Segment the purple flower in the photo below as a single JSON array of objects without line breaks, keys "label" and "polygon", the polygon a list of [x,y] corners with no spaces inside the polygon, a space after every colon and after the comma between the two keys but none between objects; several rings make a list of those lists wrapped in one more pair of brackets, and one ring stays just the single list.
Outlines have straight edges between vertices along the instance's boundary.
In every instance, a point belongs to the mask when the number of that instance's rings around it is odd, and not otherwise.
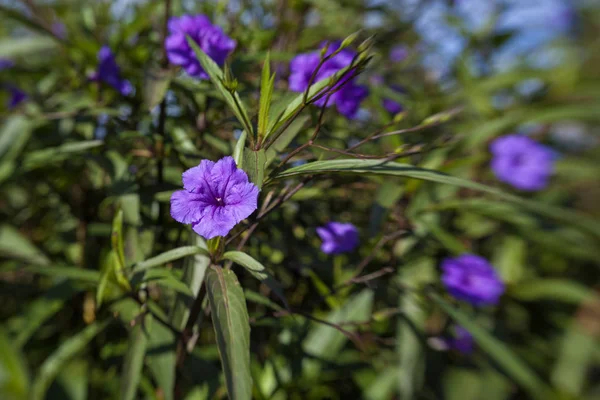
[{"label": "purple flower", "polygon": [[182,66],[190,76],[203,79],[209,78],[197,59],[193,50],[189,45],[186,39],[186,35],[190,36],[206,54],[212,58],[218,65],[222,66],[228,55],[236,48],[236,41],[227,36],[220,27],[213,25],[205,15],[199,15],[193,16],[186,15],[179,17],[172,17],[168,22],[169,35],[165,40],[165,46],[168,58],[171,63],[177,65]]},{"label": "purple flower", "polygon": [[255,185],[249,182],[247,174],[243,170],[238,169],[233,158],[228,156],[216,162],[202,160],[199,166],[186,170],[182,175],[184,190],[176,191],[171,198],[171,216],[180,223],[191,224],[194,231],[205,238],[210,239],[217,236],[226,236],[235,225],[245,219],[256,210],[259,190]]},{"label": "purple flower", "polygon": [[125,96],[131,94],[133,90],[133,88],[129,81],[122,79],[120,69],[115,60],[115,58],[111,50],[108,46],[103,46],[98,53],[97,57],[99,62],[97,71],[90,77],[91,80],[96,81],[101,81],[111,86]]},{"label": "purple flower", "polygon": [[402,45],[396,45],[390,50],[389,57],[390,61],[395,62],[400,62],[404,60],[408,55],[408,50],[406,46]]},{"label": "purple flower", "polygon": [[498,138],[491,143],[490,148],[492,155],[491,167],[497,178],[501,181],[509,184],[518,189],[529,191],[541,190],[547,186],[554,167],[554,152],[549,148],[536,142],[527,136],[514,134]]},{"label": "purple flower", "polygon": [[353,251],[359,245],[359,234],[357,229],[353,224],[349,223],[329,222],[324,226],[316,229],[318,235],[323,241],[321,248],[322,251],[327,254],[339,254]]},{"label": "purple flower", "polygon": [[467,355],[472,353],[474,349],[474,343],[472,335],[466,329],[461,326],[454,326],[454,337],[447,339],[446,341],[449,347]]},{"label": "purple flower", "polygon": [[[355,117],[362,101],[368,96],[368,89],[364,86],[356,84],[355,80],[348,76],[342,77],[333,90],[339,89],[329,96],[324,96],[315,102],[318,107],[336,105],[337,109],[341,114],[350,119]],[[304,92],[309,86],[310,79],[320,62],[320,51],[318,51],[298,55],[290,61],[289,89],[296,92]],[[322,64],[312,82],[313,84],[331,76],[351,64],[356,54],[353,50],[343,48],[340,52]],[[340,48],[341,41],[330,43],[326,52],[327,57]]]},{"label": "purple flower", "polygon": [[11,87],[8,89],[11,95],[7,103],[7,108],[10,109],[14,109],[28,98],[27,94],[23,91],[16,87]]},{"label": "purple flower", "polygon": [[497,304],[505,289],[504,285],[497,273],[487,260],[479,256],[470,254],[466,254],[455,258],[448,258],[443,261],[441,265],[443,272],[442,277],[442,281],[449,293],[456,298],[470,303],[475,306],[493,305]]},{"label": "purple flower", "polygon": [[66,26],[62,22],[58,21],[56,21],[52,24],[51,28],[53,33],[59,38],[64,40],[67,36]]},{"label": "purple flower", "polygon": [[14,66],[14,62],[12,60],[4,58],[0,58],[0,71],[11,68]]},{"label": "purple flower", "polygon": [[[389,98],[385,98],[381,101],[383,106],[389,113],[394,115],[397,114],[403,110],[403,106],[399,103],[396,101]],[[395,91],[399,93],[404,93],[404,91],[402,87],[396,85],[392,85],[391,88]]]}]

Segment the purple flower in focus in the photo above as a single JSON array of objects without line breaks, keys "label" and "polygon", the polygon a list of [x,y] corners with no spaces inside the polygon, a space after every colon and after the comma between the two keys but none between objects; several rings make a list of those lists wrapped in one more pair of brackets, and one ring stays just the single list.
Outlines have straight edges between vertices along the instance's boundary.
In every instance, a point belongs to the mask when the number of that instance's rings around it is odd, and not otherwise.
[{"label": "purple flower in focus", "polygon": [[103,46],[98,53],[97,57],[99,62],[97,71],[90,77],[91,80],[96,81],[101,81],[109,85],[118,91],[124,96],[131,94],[133,90],[133,88],[129,81],[122,79],[120,69],[111,50],[108,46]]},{"label": "purple flower in focus", "polygon": [[454,337],[447,339],[446,341],[449,347],[467,355],[472,353],[474,348],[474,343],[472,335],[466,329],[461,326],[454,326]]},{"label": "purple flower in focus", "polygon": [[322,251],[327,254],[339,254],[353,251],[359,245],[359,234],[357,229],[353,224],[349,223],[329,222],[324,226],[316,229],[318,235],[323,241],[321,248]]},{"label": "purple flower in focus", "polygon": [[395,62],[400,62],[404,60],[408,55],[408,50],[406,46],[402,45],[398,45],[393,47],[390,51],[389,56],[390,61]]},{"label": "purple flower in focus", "polygon": [[529,191],[541,190],[547,186],[554,167],[554,152],[546,146],[540,144],[526,136],[514,134],[498,138],[491,143],[490,150],[493,156],[491,163],[491,167],[497,178],[501,181],[509,184],[518,189]]},{"label": "purple flower in focus", "polygon": [[497,273],[487,260],[479,256],[471,254],[466,254],[455,258],[447,258],[442,262],[441,267],[443,271],[442,278],[442,282],[451,295],[460,300],[465,301],[475,306],[493,305],[497,304],[505,289],[504,285]]},{"label": "purple flower in focus", "polygon": [[[361,103],[368,95],[368,89],[364,86],[356,84],[355,80],[348,77],[342,77],[333,90],[339,89],[329,96],[324,96],[315,102],[318,107],[335,105],[338,111],[350,120],[355,117]],[[320,59],[320,52],[315,51],[298,55],[291,60],[290,65],[289,87],[291,91],[300,92],[304,92],[309,85],[312,75],[319,65]],[[326,78],[330,77],[344,68],[350,65],[357,53],[349,49],[342,49],[340,52],[322,64],[319,69],[312,82],[313,84]],[[330,43],[326,52],[327,57],[340,48],[341,41]]]},{"label": "purple flower in focus", "polygon": [[171,63],[183,67],[190,76],[203,79],[209,78],[197,59],[193,50],[189,45],[186,39],[186,35],[190,36],[207,55],[210,56],[220,67],[224,64],[227,57],[236,47],[236,41],[227,36],[220,27],[213,25],[205,15],[199,15],[193,16],[186,15],[179,17],[172,17],[169,21],[168,25],[169,35],[165,40],[165,46],[168,58]]},{"label": "purple flower in focus", "polygon": [[14,66],[14,62],[12,60],[4,58],[0,58],[0,71],[11,68]]},{"label": "purple flower in focus", "polygon": [[23,91],[18,88],[14,87],[11,87],[8,89],[11,95],[7,103],[7,108],[10,109],[14,109],[28,98],[27,94]]},{"label": "purple flower in focus", "polygon": [[243,170],[238,169],[233,158],[228,156],[216,162],[204,160],[197,166],[187,170],[182,175],[184,190],[176,191],[171,198],[171,216],[180,223],[191,224],[194,231],[205,238],[210,239],[217,236],[226,236],[235,225],[245,219],[256,210],[259,190],[253,183],[249,182],[247,174]]}]

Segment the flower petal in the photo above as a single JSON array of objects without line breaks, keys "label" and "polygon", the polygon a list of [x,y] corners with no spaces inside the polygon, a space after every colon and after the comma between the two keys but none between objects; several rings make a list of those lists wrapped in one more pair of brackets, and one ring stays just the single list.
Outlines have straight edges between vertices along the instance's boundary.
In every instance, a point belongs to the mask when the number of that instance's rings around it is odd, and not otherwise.
[{"label": "flower petal", "polygon": [[199,191],[204,192],[203,188],[210,187],[210,182],[211,176],[210,172],[214,166],[215,162],[207,160],[202,160],[198,166],[191,168],[187,170],[183,173],[182,178],[185,190],[192,192],[197,192]]},{"label": "flower petal", "polygon": [[178,222],[186,224],[191,224],[200,220],[205,215],[207,211],[211,211],[207,208],[212,204],[205,202],[205,197],[201,194],[191,193],[184,190],[174,192],[170,199],[171,207],[171,216]]},{"label": "flower petal", "polygon": [[201,219],[192,226],[194,231],[205,238],[208,239],[219,236],[226,236],[229,232],[237,223],[230,210],[226,207],[209,206],[208,208],[210,211],[205,213]]}]

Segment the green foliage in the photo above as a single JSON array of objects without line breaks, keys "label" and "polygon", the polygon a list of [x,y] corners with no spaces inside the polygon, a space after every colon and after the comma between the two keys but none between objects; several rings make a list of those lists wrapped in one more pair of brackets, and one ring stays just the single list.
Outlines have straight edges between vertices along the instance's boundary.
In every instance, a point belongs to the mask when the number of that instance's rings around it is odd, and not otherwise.
[{"label": "green foliage", "polygon": [[[580,5],[577,31],[551,45],[565,62],[539,69],[529,62],[534,52],[506,68],[496,69],[491,61],[519,32],[500,34],[489,27],[474,31],[453,14],[450,23],[465,39],[465,48],[456,62],[423,64],[431,49],[421,43],[410,13],[394,1],[330,0],[239,2],[239,10],[222,1],[85,2],[78,0],[0,5],[0,58],[14,62],[0,73],[0,400],[163,399],[312,399],[414,399],[569,400],[598,398],[600,387],[593,379],[599,367],[600,244],[598,107],[600,103],[596,47],[600,12],[596,5]],[[205,159],[214,161],[229,155],[260,190],[257,210],[224,237],[206,240],[170,216],[170,196],[182,187],[182,173]],[[556,150],[557,160],[548,186],[541,191],[524,192],[501,182],[491,169],[490,143],[498,137],[518,131]],[[185,38],[209,79],[194,79],[169,61],[164,44],[168,17],[203,13],[236,42],[236,49],[221,66],[212,59],[206,46]],[[450,295],[441,280],[443,259],[468,252],[488,259],[507,287],[497,306],[475,307]],[[289,91],[290,62],[297,54],[311,52],[325,63],[340,54],[319,46],[326,40],[338,40],[355,55],[345,68],[327,72],[302,92]],[[324,255],[316,229],[329,221],[352,222],[360,232],[359,247],[343,254]],[[89,79],[98,66],[97,51],[110,45],[121,74],[136,89],[124,97],[106,82]],[[349,73],[370,92],[354,119],[344,118],[332,96],[326,109],[315,105],[346,87]],[[452,346],[457,326],[463,326],[474,337],[474,352],[465,355]],[[6,107],[13,88],[21,88],[29,97],[13,109]],[[405,44],[408,56],[399,62],[388,59],[394,46]],[[384,98],[403,105],[395,116],[384,107]],[[488,68],[479,71],[471,60],[480,60]],[[430,68],[449,67],[441,77]],[[417,16],[431,5],[422,1]],[[55,23],[64,23],[64,37]]]}]

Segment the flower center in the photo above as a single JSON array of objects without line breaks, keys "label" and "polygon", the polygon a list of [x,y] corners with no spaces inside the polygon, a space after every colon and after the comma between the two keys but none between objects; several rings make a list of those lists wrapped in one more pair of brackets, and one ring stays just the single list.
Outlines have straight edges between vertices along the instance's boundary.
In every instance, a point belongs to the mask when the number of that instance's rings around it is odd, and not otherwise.
[{"label": "flower center", "polygon": [[218,197],[215,199],[217,203],[217,205],[224,205],[224,202],[222,198],[220,197]]}]

